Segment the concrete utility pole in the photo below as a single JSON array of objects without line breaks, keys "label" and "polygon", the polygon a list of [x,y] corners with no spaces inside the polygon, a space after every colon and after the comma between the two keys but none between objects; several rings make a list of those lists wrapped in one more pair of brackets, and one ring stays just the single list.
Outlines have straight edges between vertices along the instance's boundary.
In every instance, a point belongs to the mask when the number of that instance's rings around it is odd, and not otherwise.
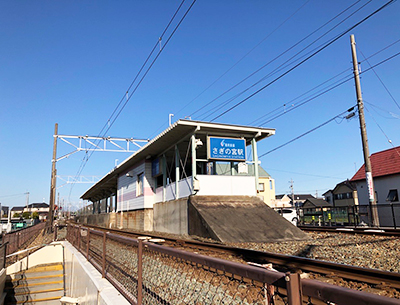
[{"label": "concrete utility pole", "polygon": [[379,220],[377,211],[377,207],[375,198],[373,181],[372,174],[372,169],[370,159],[366,126],[364,114],[364,107],[362,97],[358,65],[356,50],[356,46],[354,35],[351,35],[350,39],[351,41],[352,54],[353,64],[353,69],[356,89],[358,110],[360,126],[363,149],[366,179],[368,191],[369,199],[369,203],[371,211],[371,223],[378,228],[379,224]]},{"label": "concrete utility pole", "polygon": [[292,198],[292,206],[295,207],[296,207],[294,195],[294,182],[291,178],[290,185],[291,192]]},{"label": "concrete utility pole", "polygon": [[49,208],[49,212],[47,222],[47,228],[48,232],[52,232],[53,226],[54,211],[56,184],[56,175],[57,177],[56,169],[56,165],[57,159],[56,161],[57,145],[58,123],[56,123],[55,126],[53,148],[52,168],[51,173],[51,184],[50,193]]}]

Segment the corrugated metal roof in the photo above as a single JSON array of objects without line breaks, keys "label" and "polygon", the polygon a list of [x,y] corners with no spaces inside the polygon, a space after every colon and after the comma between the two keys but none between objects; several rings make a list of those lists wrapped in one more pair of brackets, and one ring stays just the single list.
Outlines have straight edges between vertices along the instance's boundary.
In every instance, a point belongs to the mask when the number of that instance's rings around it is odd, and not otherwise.
[{"label": "corrugated metal roof", "polygon": [[136,164],[145,160],[151,159],[156,157],[186,137],[194,133],[199,134],[208,134],[213,136],[240,137],[246,139],[246,144],[249,145],[254,137],[258,141],[275,134],[275,129],[225,124],[186,120],[179,120],[170,126],[125,160],[115,168],[108,173],[104,177],[81,196],[82,199],[90,199],[96,196],[101,197],[103,193],[111,192],[112,190],[116,191],[118,175],[123,174]]}]

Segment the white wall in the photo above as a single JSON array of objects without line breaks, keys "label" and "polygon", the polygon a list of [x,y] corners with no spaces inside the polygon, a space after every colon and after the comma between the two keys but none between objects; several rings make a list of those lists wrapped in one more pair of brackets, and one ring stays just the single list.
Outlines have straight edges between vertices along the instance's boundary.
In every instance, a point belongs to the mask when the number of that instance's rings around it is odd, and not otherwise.
[{"label": "white wall", "polygon": [[86,258],[67,242],[64,242],[65,272],[65,280],[66,296],[75,298],[79,298],[79,305],[106,304],[112,305],[115,304],[128,305],[129,303],[106,279],[102,278],[101,274],[85,259]]},{"label": "white wall", "polygon": [[[390,203],[386,201],[389,191],[396,188],[400,196],[400,175],[389,175],[391,176],[378,177],[373,179],[374,183],[375,192],[377,193],[377,204],[385,204]],[[358,195],[358,201],[360,205],[365,205],[369,203],[368,194],[368,189],[366,188],[366,184],[365,180],[355,182],[356,186]]]},{"label": "white wall", "polygon": [[[151,175],[151,162],[144,162],[132,168],[118,177],[117,202],[117,212],[134,210],[148,208],[152,208],[154,201],[154,180]],[[140,173],[144,173],[144,194],[139,196],[137,194],[137,178]]]},{"label": "white wall", "polygon": [[255,180],[255,176],[235,176],[201,175],[197,175],[197,179],[199,180],[200,189],[195,195],[237,195],[256,196]]}]

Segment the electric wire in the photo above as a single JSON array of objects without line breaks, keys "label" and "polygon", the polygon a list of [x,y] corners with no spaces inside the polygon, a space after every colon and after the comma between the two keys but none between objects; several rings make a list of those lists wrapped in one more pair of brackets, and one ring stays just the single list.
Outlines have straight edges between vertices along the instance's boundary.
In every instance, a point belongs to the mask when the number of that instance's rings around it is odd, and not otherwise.
[{"label": "electric wire", "polygon": [[316,51],[294,66],[286,71],[276,78],[259,89],[250,95],[226,110],[212,119],[211,122],[221,117],[244,103],[248,100],[262,91],[300,66],[328,47],[352,30],[375,15],[382,10],[394,2],[396,0],[391,0],[386,3],[370,14],[334,38],[328,42],[323,46]]},{"label": "electric wire", "polygon": [[[371,65],[368,60],[369,59],[365,59],[365,60],[369,66],[370,66],[376,77],[377,77],[381,84],[389,95],[398,108],[400,109],[400,106],[385,84],[384,83],[382,79],[379,76],[375,70]],[[365,58],[365,57],[359,47],[358,49],[363,58]]]},{"label": "electric wire", "polygon": [[342,178],[331,176],[318,175],[306,173],[302,173],[289,171],[281,170],[277,169],[267,168],[266,171],[273,171],[289,173],[298,175],[314,177],[321,178],[338,179],[342,179]]},{"label": "electric wire", "polygon": [[175,18],[185,1],[186,0],[182,0],[182,1],[177,9],[173,15],[162,33],[150,52],[148,56],[137,73],[133,80],[112,113],[106,123],[100,131],[98,136],[100,136],[104,130],[109,124],[114,115],[115,114],[122,103],[129,94],[129,92],[141,73],[153,54],[155,50],[159,44],[162,40],[166,32]]},{"label": "electric wire", "polygon": [[[284,112],[286,112],[285,106],[292,103],[299,98],[311,92],[332,80],[350,70],[352,71],[352,68],[351,69],[349,68],[321,83],[313,88],[291,100],[290,101],[285,103],[281,106],[279,106],[273,110],[265,114],[257,119],[252,121],[253,122],[248,123],[249,125],[256,124],[262,119],[273,113],[278,111],[282,108],[284,108]],[[383,48],[371,55],[365,58],[359,63],[362,63],[367,60],[371,58],[372,58],[386,50],[395,44],[400,42],[400,38],[394,42]],[[298,102],[292,105],[292,107],[301,102],[301,101]],[[352,72],[348,75],[351,76]],[[319,91],[314,94],[321,92]],[[369,63],[368,64],[372,67]]]},{"label": "electric wire", "polygon": [[[268,78],[276,74],[298,61],[310,54],[314,51],[325,44],[322,44],[300,57],[296,59],[295,58],[311,46],[328,34],[334,29],[343,23],[356,13],[358,12],[373,0],[370,0],[348,16],[339,22],[327,31],[314,40],[295,54],[285,61],[272,71],[262,78],[233,97],[223,102],[211,109],[202,114],[203,116],[209,113],[211,113],[201,119],[204,120],[208,118],[208,117],[224,107],[238,97],[249,90]],[[229,92],[260,71],[275,61],[307,39],[343,14],[360,1],[357,1],[328,21],[306,36],[277,56],[249,75],[241,81],[236,84],[191,114],[189,115],[192,116],[199,111],[203,109]]]},{"label": "electric wire", "polygon": [[399,148],[394,145],[393,142],[387,135],[383,129],[365,105],[364,107],[370,115],[373,120],[382,133],[385,137],[390,145],[395,149],[396,153],[400,156],[400,152]]},{"label": "electric wire", "polygon": [[[349,81],[353,79],[353,76],[350,76],[346,78],[341,78],[344,80],[342,81],[338,81],[325,90],[316,95],[309,98],[299,103],[291,108],[280,114],[276,115],[276,116],[269,119],[260,123],[260,126],[264,124],[268,123],[294,110],[321,96],[335,89]],[[365,70],[359,73],[361,75],[368,72],[374,68],[381,65],[394,58],[400,55],[400,52],[398,52],[393,55],[387,58]]]},{"label": "electric wire", "polygon": [[[197,0],[193,0],[191,4],[179,21],[166,41],[153,60],[140,79],[138,83],[122,105],[122,106],[117,113],[110,123],[110,120],[108,120],[107,125],[108,125],[102,137],[108,132],[127,104],[142,82],[156,61],[175,33],[192,8],[196,1]],[[81,166],[76,175],[77,178],[80,175],[88,161],[92,155],[94,151],[90,149],[90,154],[87,153],[85,158],[81,165]],[[73,187],[76,183],[72,183],[71,186],[69,196],[70,197]],[[173,21],[169,21],[168,28],[171,23]],[[184,1],[182,2],[177,11],[178,11]],[[176,11],[173,18],[175,18],[177,12]],[[159,37],[157,44],[157,46],[160,39]],[[166,30],[162,33],[164,34]]]},{"label": "electric wire", "polygon": [[[173,115],[177,115],[195,101],[216,83],[232,70],[235,67],[244,59],[251,53],[267,39],[286,23],[307,4],[311,1],[307,0],[306,2],[291,15],[287,18],[277,27],[266,36],[243,56],[234,64],[214,81],[200,93],[190,101],[183,107]],[[166,125],[164,123],[157,128],[155,132],[151,135],[151,137],[161,130],[162,127]],[[188,117],[192,117],[189,115],[184,118]],[[358,0],[356,3],[360,1],[362,0]]]},{"label": "electric wire", "polygon": [[[253,121],[248,123],[250,125],[257,125],[259,121],[263,120],[264,119],[273,113],[281,109],[282,108],[284,108],[284,112],[286,112],[286,106],[291,104],[291,108],[295,106],[302,101],[302,100],[294,104],[292,104],[295,101],[300,98],[311,92],[328,83],[339,76],[347,72],[351,71],[350,67],[349,69],[344,70],[338,74],[332,77],[316,86],[302,94],[294,98],[280,106],[269,112],[265,114]],[[313,94],[316,94],[321,91],[317,91],[317,92]],[[341,79],[337,81],[338,83]],[[346,78],[348,77],[347,75]]]},{"label": "electric wire", "polygon": [[391,117],[384,116],[379,113],[379,112],[375,110],[376,113],[386,119],[400,119],[400,116],[394,113],[375,105],[376,104],[371,103],[368,101],[364,99],[363,100],[364,103],[369,105],[373,107],[374,108],[378,109],[383,112],[388,113]]},{"label": "electric wire", "polygon": [[[232,66],[220,76],[205,89],[193,99],[177,112],[178,113],[179,113],[192,103],[216,83],[228,73],[244,59],[267,39],[278,30],[287,22],[298,12],[307,4],[311,1],[309,0],[308,0],[299,8],[291,15],[287,18],[272,31],[257,44],[249,51],[243,56]],[[190,116],[194,115],[196,113],[202,109],[200,109],[189,115]],[[258,72],[257,70],[255,73]]]},{"label": "electric wire", "polygon": [[345,111],[344,111],[330,119],[308,131],[302,134],[283,144],[278,146],[271,150],[270,150],[263,154],[258,157],[261,158],[283,147],[299,139],[328,124],[333,121],[337,118],[343,115],[347,112],[349,112],[353,111],[356,106],[353,106],[353,107]]}]

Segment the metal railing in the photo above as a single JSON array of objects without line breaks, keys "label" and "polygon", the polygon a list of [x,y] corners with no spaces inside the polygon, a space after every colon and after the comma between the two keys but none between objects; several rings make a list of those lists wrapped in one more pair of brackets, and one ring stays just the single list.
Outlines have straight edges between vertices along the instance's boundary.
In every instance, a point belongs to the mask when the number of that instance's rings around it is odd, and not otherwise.
[{"label": "metal railing", "polygon": [[19,250],[29,242],[31,242],[44,228],[46,224],[46,223],[42,222],[33,226],[22,229],[3,235],[2,240],[2,244],[8,243],[7,251],[6,254],[8,255],[15,252]]},{"label": "metal railing", "polygon": [[374,208],[377,210],[377,214],[379,218],[380,227],[392,227],[396,229],[400,227],[400,203],[389,203],[387,204],[379,204],[373,207],[369,205],[355,205],[339,207],[328,207],[311,209],[297,208],[297,213],[299,216],[299,223],[303,225],[328,226],[372,226],[371,209]]},{"label": "metal railing", "polygon": [[363,304],[380,305],[399,304],[399,300],[362,292],[319,282],[315,280],[301,279],[299,273],[284,273],[259,267],[201,255],[164,246],[145,241],[107,232],[99,231],[85,227],[69,224],[67,234],[67,240],[74,246],[96,267],[103,277],[108,279],[132,304],[280,304],[296,305],[305,304],[346,304],[359,305]]},{"label": "metal railing", "polygon": [[0,270],[4,269],[6,266],[6,255],[7,251],[8,243],[4,243],[0,245]]}]

